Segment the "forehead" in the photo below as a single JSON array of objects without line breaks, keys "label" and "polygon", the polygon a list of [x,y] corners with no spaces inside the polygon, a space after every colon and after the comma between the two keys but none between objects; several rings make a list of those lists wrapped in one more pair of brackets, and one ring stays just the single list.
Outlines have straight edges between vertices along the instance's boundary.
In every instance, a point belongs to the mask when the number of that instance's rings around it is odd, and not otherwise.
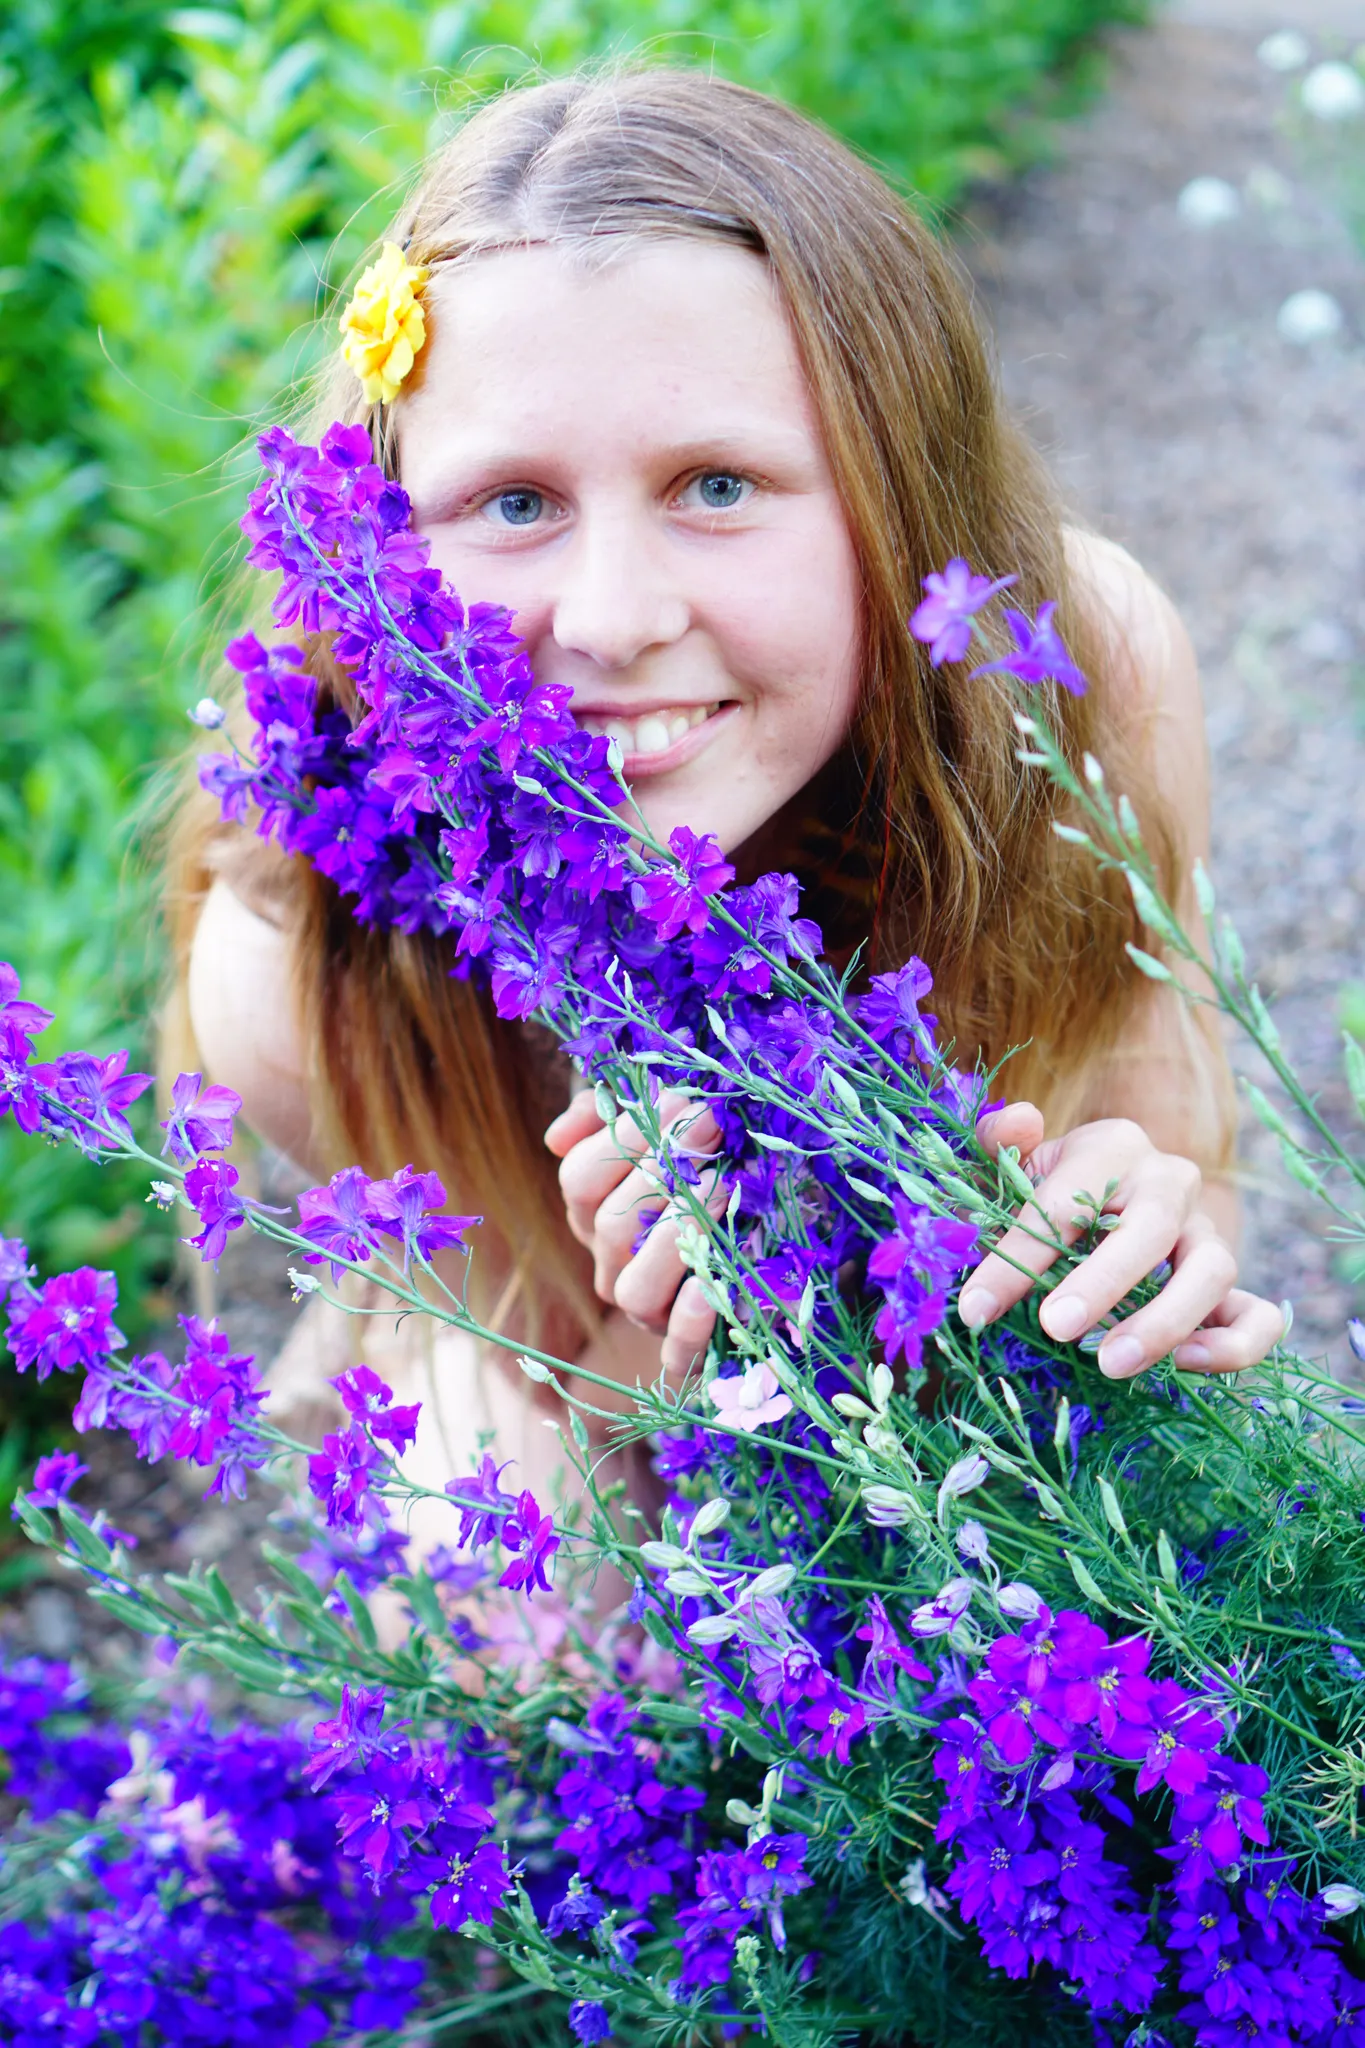
[{"label": "forehead", "polygon": [[736,246],[681,237],[626,242],[599,260],[597,244],[584,256],[569,248],[542,246],[496,251],[436,275],[426,293],[430,335],[420,361],[420,380],[396,409],[404,479],[416,491],[433,463],[514,444],[568,447],[590,435],[601,446],[769,434],[808,444],[817,437],[806,382],[782,300],[765,260]]}]

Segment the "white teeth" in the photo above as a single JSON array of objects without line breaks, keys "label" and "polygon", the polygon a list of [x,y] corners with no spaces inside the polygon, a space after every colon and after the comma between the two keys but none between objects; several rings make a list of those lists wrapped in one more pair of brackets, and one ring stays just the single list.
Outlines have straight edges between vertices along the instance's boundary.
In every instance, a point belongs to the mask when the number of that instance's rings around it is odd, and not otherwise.
[{"label": "white teeth", "polygon": [[665,716],[650,714],[640,719],[635,726],[634,752],[641,755],[663,753],[673,743]]},{"label": "white teeth", "polygon": [[587,731],[617,739],[624,755],[646,756],[660,754],[679,742],[687,732],[704,723],[720,710],[720,700],[705,705],[667,707],[659,711],[646,714],[634,721],[619,717],[604,717],[599,714],[582,714],[581,722]]}]

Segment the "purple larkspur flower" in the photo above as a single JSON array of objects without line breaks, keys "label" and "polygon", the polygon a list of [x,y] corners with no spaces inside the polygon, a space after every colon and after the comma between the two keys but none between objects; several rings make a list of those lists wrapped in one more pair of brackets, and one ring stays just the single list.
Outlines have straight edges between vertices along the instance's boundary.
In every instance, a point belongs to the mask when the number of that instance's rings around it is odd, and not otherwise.
[{"label": "purple larkspur flower", "polygon": [[369,1367],[360,1365],[333,1377],[329,1383],[336,1388],[347,1411],[353,1418],[390,1445],[396,1455],[401,1455],[415,1440],[420,1404],[394,1406],[392,1389]]},{"label": "purple larkspur flower", "polygon": [[839,1764],[849,1764],[851,1744],[867,1727],[867,1714],[862,1702],[848,1696],[836,1685],[819,1694],[800,1716],[802,1725],[815,1737],[814,1752],[819,1757],[833,1756]]},{"label": "purple larkspur flower", "polygon": [[911,616],[908,626],[913,637],[930,647],[930,661],[935,667],[963,659],[972,641],[972,619],[994,595],[1011,586],[1019,579],[1013,575],[994,580],[975,574],[966,560],[957,556],[948,562],[942,572],[932,572],[922,580],[926,595]]},{"label": "purple larkspur flower", "polygon": [[897,1229],[875,1245],[868,1259],[868,1277],[881,1286],[887,1301],[876,1323],[876,1334],[885,1344],[888,1363],[903,1354],[910,1365],[919,1364],[923,1337],[939,1326],[946,1311],[946,1287],[975,1252],[979,1235],[974,1226],[951,1218],[936,1217],[929,1209],[897,1193],[892,1197]]},{"label": "purple larkspur flower", "polygon": [[4,1304],[12,1292],[28,1292],[27,1283],[32,1278],[34,1270],[28,1263],[27,1246],[19,1238],[7,1239],[0,1236],[0,1307]]},{"label": "purple larkspur flower", "polygon": [[500,1476],[506,1465],[497,1463],[489,1452],[484,1452],[478,1476],[447,1482],[445,1491],[460,1509],[459,1546],[465,1549],[478,1549],[496,1538],[518,1497],[501,1489]]},{"label": "purple larkspur flower", "polygon": [[117,1304],[117,1285],[113,1274],[84,1267],[48,1278],[36,1291],[15,1292],[10,1301],[7,1341],[20,1374],[33,1365],[39,1382],[45,1381],[54,1370],[94,1369],[113,1351],[123,1347],[125,1339],[112,1320]]},{"label": "purple larkspur flower", "polygon": [[1185,1795],[1196,1791],[1210,1775],[1211,1759],[1226,1732],[1223,1723],[1194,1703],[1177,1682],[1168,1680],[1155,1684],[1150,1701],[1151,1721],[1146,1727],[1120,1723],[1110,1741],[1115,1754],[1141,1761],[1136,1784],[1139,1795],[1164,1782],[1174,1793]]},{"label": "purple larkspur flower", "polygon": [[344,1431],[324,1434],[321,1449],[308,1459],[308,1482],[311,1493],[324,1505],[328,1526],[356,1526],[365,1519],[374,1501],[373,1489],[376,1478],[383,1472],[386,1461],[361,1428],[352,1422]]},{"label": "purple larkspur flower", "polygon": [[859,1024],[900,1060],[912,1057],[932,1059],[935,1049],[933,1033],[936,1020],[920,1014],[919,1003],[932,989],[932,975],[922,961],[913,957],[897,970],[872,976],[868,993],[855,1001],[854,1010]]},{"label": "purple larkspur flower", "polygon": [[494,1914],[503,1901],[511,1884],[504,1852],[499,1843],[487,1841],[465,1853],[456,1852],[448,1859],[442,1879],[432,1894],[431,1907],[433,1921],[437,1926],[459,1928],[471,1920],[486,1927],[491,1926]]},{"label": "purple larkspur flower", "polygon": [[698,934],[708,922],[707,896],[720,893],[734,877],[734,869],[711,834],[698,836],[685,826],[674,829],[668,842],[674,861],[648,870],[634,881],[631,892],[634,905],[657,929],[659,939],[673,939],[686,930]]},{"label": "purple larkspur flower", "polygon": [[234,1118],[241,1111],[242,1099],[234,1090],[217,1084],[203,1085],[201,1075],[195,1071],[178,1075],[173,1085],[169,1116],[159,1126],[168,1134],[161,1150],[182,1164],[203,1152],[224,1150],[232,1144]]},{"label": "purple larkspur flower", "polygon": [[410,1754],[394,1756],[379,1752],[368,1757],[362,1777],[329,1794],[337,1818],[338,1836],[346,1853],[362,1865],[375,1888],[408,1857],[410,1842],[409,1830],[421,1830],[429,1817]]},{"label": "purple larkspur flower", "polygon": [[529,1597],[534,1590],[551,1591],[551,1576],[547,1570],[560,1546],[560,1537],[555,1533],[553,1515],[543,1513],[533,1493],[525,1489],[517,1498],[513,1510],[502,1523],[501,1534],[504,1547],[516,1553],[499,1578],[498,1584],[513,1590],[523,1590]]},{"label": "purple larkspur flower", "polygon": [[612,2038],[612,2028],[606,2007],[598,2000],[577,1999],[570,2004],[567,2017],[569,2027],[576,2041],[588,2048],[593,2044]]},{"label": "purple larkspur flower", "polygon": [[32,1077],[43,1093],[43,1123],[56,1136],[70,1136],[81,1150],[92,1155],[133,1143],[133,1133],[125,1111],[152,1085],[152,1075],[126,1072],[129,1054],[122,1050],[103,1057],[81,1052],[62,1054],[53,1062],[32,1068]]},{"label": "purple larkspur flower", "polygon": [[236,1169],[227,1162],[219,1159],[200,1159],[186,1171],[183,1184],[185,1197],[197,1212],[201,1227],[199,1232],[183,1240],[199,1249],[203,1261],[211,1263],[222,1255],[229,1233],[241,1227],[247,1216],[247,1201],[235,1192],[239,1176]]},{"label": "purple larkspur flower", "polygon": [[436,1214],[447,1197],[444,1185],[435,1173],[418,1173],[408,1164],[390,1178],[371,1181],[365,1204],[366,1218],[375,1222],[382,1233],[401,1238],[405,1271],[413,1256],[426,1262],[441,1248],[457,1246],[463,1249],[465,1233],[483,1220],[476,1216],[448,1216]]},{"label": "purple larkspur flower", "polygon": [[36,1463],[32,1479],[23,1497],[36,1506],[53,1510],[69,1495],[72,1486],[90,1470],[75,1454],[61,1451],[41,1457]]},{"label": "purple larkspur flower", "polygon": [[306,1262],[317,1265],[330,1257],[332,1279],[338,1279],[343,1268],[340,1261],[363,1262],[378,1248],[379,1221],[371,1201],[372,1181],[357,1167],[351,1166],[333,1175],[327,1186],[306,1190],[298,1199],[299,1233],[318,1249],[305,1254]]},{"label": "purple larkspur flower", "polygon": [[1023,613],[1007,607],[1003,613],[1017,644],[1012,654],[972,670],[972,678],[1004,671],[1030,686],[1052,681],[1073,695],[1085,694],[1088,680],[1072,659],[1053,622],[1057,604],[1050,600],[1039,607],[1036,622]]},{"label": "purple larkspur flower", "polygon": [[303,1777],[314,1789],[322,1786],[338,1771],[367,1763],[377,1751],[386,1702],[383,1688],[359,1689],[353,1694],[348,1684],[343,1684],[341,1698],[335,1718],[316,1722],[311,1735],[312,1752],[303,1767]]}]

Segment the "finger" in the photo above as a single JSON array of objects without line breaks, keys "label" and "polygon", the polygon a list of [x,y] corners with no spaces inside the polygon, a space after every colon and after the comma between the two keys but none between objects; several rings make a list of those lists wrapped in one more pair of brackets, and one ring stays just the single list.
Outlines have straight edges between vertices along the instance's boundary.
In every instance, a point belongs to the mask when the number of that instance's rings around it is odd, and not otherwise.
[{"label": "finger", "polygon": [[1008,1104],[983,1116],[976,1125],[977,1140],[992,1156],[1005,1146],[1016,1146],[1022,1159],[1028,1158],[1044,1140],[1044,1120],[1041,1112],[1031,1102],[1022,1101]]},{"label": "finger", "polygon": [[[612,1298],[623,1311],[648,1327],[662,1332],[685,1271],[678,1249],[680,1228],[688,1219],[688,1210],[682,1203],[670,1202],[636,1251],[639,1232],[638,1220],[612,1275]],[[722,1214],[729,1191],[713,1169],[705,1177],[695,1193],[713,1216]],[[605,1267],[609,1257],[615,1260],[622,1244],[615,1219],[599,1239],[599,1266]]]},{"label": "finger", "polygon": [[590,1136],[581,1139],[561,1160],[558,1176],[571,1230],[581,1243],[591,1245],[596,1215],[608,1199],[635,1170],[631,1158],[623,1153],[614,1126],[604,1126]]},{"label": "finger", "polygon": [[[1077,1190],[1092,1190],[1097,1194],[1116,1178],[1121,1186],[1140,1161],[1153,1156],[1150,1142],[1136,1125],[1118,1119],[1087,1127],[1087,1137],[1048,1141],[1033,1150],[1029,1164],[1046,1168],[1031,1200],[1019,1212],[1015,1223],[964,1282],[957,1310],[969,1328],[981,1328],[1027,1295],[1036,1279],[1054,1264],[1062,1248],[1078,1241],[1088,1220],[1078,1214]],[[1075,1320],[1075,1334],[1092,1325],[1102,1310]],[[1062,1336],[1048,1323],[1049,1334]]]},{"label": "finger", "polygon": [[562,1158],[576,1145],[602,1129],[604,1121],[598,1111],[596,1090],[585,1087],[574,1094],[567,1108],[550,1123],[544,1134],[544,1142],[554,1155]]},{"label": "finger", "polygon": [[1099,1368],[1110,1378],[1130,1378],[1169,1354],[1219,1308],[1236,1281],[1237,1258],[1207,1217],[1197,1214],[1175,1248],[1173,1274],[1153,1300],[1119,1323],[1103,1340],[1098,1355]]},{"label": "finger", "polygon": [[[647,1212],[661,1216],[668,1203],[649,1159],[629,1172],[592,1215],[588,1244],[595,1258],[594,1287],[602,1299],[616,1302],[616,1282],[626,1266],[632,1262]],[[650,1239],[661,1226],[656,1222],[650,1232]]]},{"label": "finger", "polygon": [[1285,1320],[1280,1307],[1244,1290],[1233,1288],[1201,1328],[1175,1349],[1175,1363],[1180,1369],[1194,1372],[1223,1373],[1238,1371],[1260,1363],[1285,1334]]},{"label": "finger", "polygon": [[1134,1191],[1121,1210],[1119,1225],[1064,1278],[1039,1310],[1039,1322],[1056,1341],[1071,1341],[1093,1326],[1178,1247],[1200,1191],[1200,1175],[1193,1163],[1170,1155],[1157,1155],[1135,1178]]},{"label": "finger", "polygon": [[705,1353],[716,1321],[716,1311],[708,1304],[696,1276],[689,1275],[680,1289],[670,1314],[661,1353],[661,1364],[666,1373],[682,1375],[691,1369]]}]

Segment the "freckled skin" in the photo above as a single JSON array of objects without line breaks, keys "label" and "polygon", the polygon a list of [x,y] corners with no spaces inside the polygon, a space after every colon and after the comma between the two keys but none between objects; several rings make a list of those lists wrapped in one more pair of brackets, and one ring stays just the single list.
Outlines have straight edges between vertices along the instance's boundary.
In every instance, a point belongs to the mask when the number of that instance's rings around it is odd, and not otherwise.
[{"label": "freckled skin", "polygon": [[640,245],[590,273],[553,247],[496,253],[442,278],[430,289],[431,333],[418,387],[399,407],[400,471],[436,563],[465,600],[507,604],[539,678],[571,686],[576,707],[631,720],[666,707],[730,706],[689,739],[686,761],[628,775],[649,826],[661,837],[683,823],[733,850],[806,784],[840,744],[858,687],[857,565],[787,321],[761,259],[730,247],[685,241]]}]

